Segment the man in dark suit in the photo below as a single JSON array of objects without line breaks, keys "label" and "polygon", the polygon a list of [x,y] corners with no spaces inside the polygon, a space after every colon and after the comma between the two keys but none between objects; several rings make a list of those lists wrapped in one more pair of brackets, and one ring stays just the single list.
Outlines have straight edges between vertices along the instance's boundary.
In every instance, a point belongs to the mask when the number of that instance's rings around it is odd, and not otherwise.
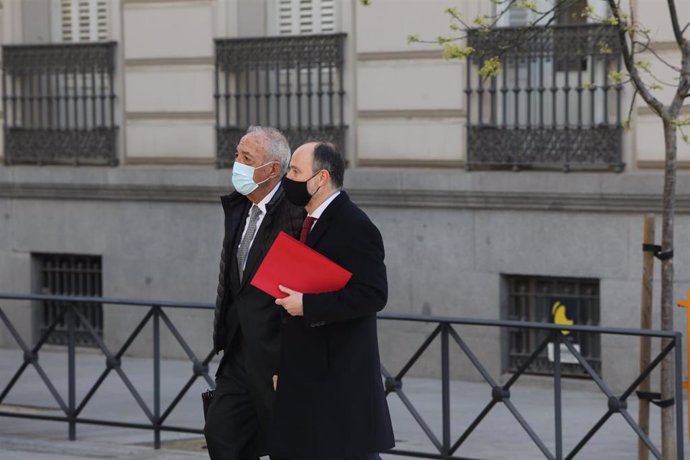
[{"label": "man in dark suit", "polygon": [[378,230],[363,211],[356,206],[342,189],[344,169],[343,159],[331,144],[309,143],[298,148],[291,159],[289,171],[283,182],[287,200],[295,204],[304,206],[308,213],[300,237],[306,244],[352,273],[351,279],[342,290],[320,294],[301,294],[284,285],[279,288],[289,296],[275,301],[288,313],[282,332],[281,357],[273,422],[269,438],[269,453],[297,459],[338,458],[379,458],[378,454],[395,446],[389,412],[382,385],[376,323],[376,313],[385,307],[387,300],[387,279],[382,238]]},{"label": "man in dark suit", "polygon": [[239,460],[256,459],[266,452],[266,437],[274,395],[273,376],[276,372],[279,358],[281,314],[275,306],[273,298],[250,285],[250,281],[280,230],[297,237],[305,214],[303,209],[289,203],[280,184],[289,164],[290,150],[288,142],[280,132],[272,128],[252,127],[239,143],[235,158],[232,181],[236,191],[221,198],[225,219],[225,235],[222,248],[213,333],[214,348],[216,352],[224,351],[216,376],[216,387],[213,399],[208,409],[204,431],[211,460]]}]

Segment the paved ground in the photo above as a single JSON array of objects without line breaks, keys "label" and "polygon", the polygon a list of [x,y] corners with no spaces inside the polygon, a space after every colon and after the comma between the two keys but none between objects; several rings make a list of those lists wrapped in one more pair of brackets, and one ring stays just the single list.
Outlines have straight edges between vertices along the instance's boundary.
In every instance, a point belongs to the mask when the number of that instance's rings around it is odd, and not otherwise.
[{"label": "paved ground", "polygon": [[[0,417],[0,460],[164,459],[169,460],[207,458],[200,435],[164,432],[162,450],[152,449],[152,431],[88,425],[77,425],[77,442],[67,441],[67,424],[59,422]],[[457,455],[485,459],[533,460],[544,457],[505,407],[499,404],[458,451]],[[591,384],[580,382],[565,390],[563,399],[564,441],[566,453],[605,412],[606,400]],[[550,450],[554,450],[553,391],[544,384],[537,384],[533,381],[514,387],[511,399]],[[145,423],[146,418],[117,375],[111,374],[84,410],[82,417]],[[620,416],[614,416],[576,459],[630,460],[636,458],[637,441],[634,433]],[[0,406],[0,410],[26,414],[60,415],[57,405],[33,368],[29,368]],[[487,385],[454,381],[451,385],[452,437],[457,438],[483,408],[491,396]],[[441,437],[441,386],[439,381],[427,379],[406,379],[404,391],[438,436]],[[433,452],[434,448],[397,396],[389,396],[397,443],[399,449]],[[203,422],[199,395],[207,386],[199,380],[169,417],[168,424],[182,427],[201,428]],[[191,370],[190,362],[167,360],[161,365],[163,386],[162,406],[164,410],[187,380]],[[81,400],[104,367],[105,361],[102,355],[94,353],[82,353],[77,356],[77,402]],[[152,361],[148,359],[124,358],[123,368],[148,404],[152,407]],[[54,352],[41,352],[40,361],[62,396],[66,399],[66,354]],[[4,387],[21,363],[22,355],[15,350],[0,350],[0,390]],[[658,410],[653,410],[651,438],[658,443]],[[637,413],[636,400],[631,400],[630,412],[635,418]],[[690,448],[686,439],[686,458],[690,459]]]}]

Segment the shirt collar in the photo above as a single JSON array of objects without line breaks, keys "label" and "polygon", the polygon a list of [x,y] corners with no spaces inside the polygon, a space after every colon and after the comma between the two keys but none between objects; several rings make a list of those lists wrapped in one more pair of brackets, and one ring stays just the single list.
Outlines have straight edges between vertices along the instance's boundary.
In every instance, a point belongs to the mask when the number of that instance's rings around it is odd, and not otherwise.
[{"label": "shirt collar", "polygon": [[315,217],[313,218],[318,219],[320,218],[322,214],[328,206],[341,192],[338,190],[329,197],[316,209],[308,216]]},{"label": "shirt collar", "polygon": [[267,211],[266,205],[268,204],[273,197],[277,191],[279,187],[281,182],[279,181],[269,193],[258,203],[256,205],[261,211],[263,216],[264,215],[265,215]]}]

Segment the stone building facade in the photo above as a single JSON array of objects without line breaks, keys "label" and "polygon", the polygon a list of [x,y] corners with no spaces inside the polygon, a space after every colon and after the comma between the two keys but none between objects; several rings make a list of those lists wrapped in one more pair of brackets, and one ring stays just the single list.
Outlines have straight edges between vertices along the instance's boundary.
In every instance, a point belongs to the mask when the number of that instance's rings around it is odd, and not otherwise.
[{"label": "stone building facade", "polygon": [[[445,61],[438,46],[406,42],[409,33],[431,38],[448,32],[447,7],[455,7],[467,18],[496,13],[490,0],[376,0],[368,8],[349,0],[3,0],[0,15],[3,56],[3,144],[0,155],[0,292],[54,292],[212,303],[214,296],[222,234],[222,214],[218,197],[230,191],[231,159],[237,137],[251,124],[270,124],[285,130],[295,145],[308,137],[339,142],[347,159],[346,188],[380,228],[386,245],[390,290],[388,311],[413,314],[550,321],[553,301],[564,301],[576,323],[631,327],[639,326],[642,217],[660,211],[664,153],[661,123],[639,100],[632,108],[632,130],[621,128],[632,99],[631,87],[614,84],[607,73],[622,67],[609,28],[564,15],[522,47],[508,54],[498,78],[479,79],[479,59]],[[459,329],[494,375],[509,373],[535,344],[536,335],[469,327]],[[690,282],[690,145],[680,144],[677,190],[676,285],[679,299]],[[579,340],[587,355],[613,384],[624,385],[635,370],[638,341],[607,336]],[[432,329],[400,323],[381,323],[381,349],[391,369],[401,364]],[[654,0],[636,0],[637,15],[652,32],[655,52],[677,62],[667,16]],[[93,314],[108,344],[122,343],[142,310],[96,305]],[[199,353],[211,347],[211,312],[183,311],[170,313]],[[511,11],[490,38],[472,34],[471,45],[481,51],[515,39],[529,12]],[[50,316],[49,305],[8,305],[6,309],[25,335],[36,337]],[[454,377],[477,378],[465,360],[453,354]],[[438,359],[425,359],[414,369],[421,374],[437,373]],[[133,346],[133,353],[148,354],[150,335]],[[681,19],[690,20],[690,4],[678,1]],[[672,81],[672,73],[654,64],[659,79]],[[12,339],[0,327],[0,344],[12,347]],[[546,355],[533,371],[549,373]],[[182,354],[182,349],[162,347],[171,356]],[[669,99],[672,90],[662,89],[659,97]],[[604,2],[589,0],[597,12]],[[438,358],[437,347],[429,350],[430,358]],[[654,309],[658,318],[658,282]]]}]

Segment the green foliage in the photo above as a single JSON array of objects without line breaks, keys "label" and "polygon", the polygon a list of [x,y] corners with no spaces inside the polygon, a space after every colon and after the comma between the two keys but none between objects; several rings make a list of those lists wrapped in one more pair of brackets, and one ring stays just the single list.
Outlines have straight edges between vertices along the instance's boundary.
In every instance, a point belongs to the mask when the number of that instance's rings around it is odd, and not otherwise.
[{"label": "green foliage", "polygon": [[372,0],[359,0],[360,4],[363,6],[370,6]]},{"label": "green foliage", "polygon": [[411,34],[407,36],[407,41],[408,45],[413,43],[417,43],[420,42],[420,39],[418,34]]},{"label": "green foliage", "polygon": [[518,0],[511,6],[514,8],[519,8],[531,10],[531,11],[536,12],[538,11],[536,1],[532,0]]},{"label": "green foliage", "polygon": [[647,61],[639,61],[635,62],[635,67],[636,67],[648,73],[651,73],[651,63]]},{"label": "green foliage", "polygon": [[599,52],[602,54],[612,54],[613,50],[612,49],[607,43],[602,41],[598,44],[599,48]]},{"label": "green foliage", "polygon": [[602,21],[609,25],[614,26],[618,26],[619,24],[619,20],[615,16],[611,16]]},{"label": "green foliage", "polygon": [[474,24],[480,27],[488,27],[489,23],[488,19],[485,15],[481,15],[476,17],[475,17],[473,21]]},{"label": "green foliage", "polygon": [[593,18],[596,16],[595,13],[593,6],[589,5],[588,5],[583,8],[583,9],[580,14],[582,18]]},{"label": "green foliage", "polygon": [[449,7],[444,10],[446,14],[447,14],[453,18],[458,18],[460,17],[460,13],[459,12],[456,8],[452,7]]},{"label": "green foliage", "polygon": [[608,75],[610,81],[615,84],[621,84],[625,81],[628,76],[628,74],[622,71],[611,71]]},{"label": "green foliage", "polygon": [[443,55],[444,59],[465,59],[475,51],[473,47],[462,47],[454,43],[450,42],[443,43]]},{"label": "green foliage", "polygon": [[498,56],[494,56],[485,60],[480,70],[479,71],[480,75],[486,78],[491,77],[497,76],[500,72],[501,61]]}]

